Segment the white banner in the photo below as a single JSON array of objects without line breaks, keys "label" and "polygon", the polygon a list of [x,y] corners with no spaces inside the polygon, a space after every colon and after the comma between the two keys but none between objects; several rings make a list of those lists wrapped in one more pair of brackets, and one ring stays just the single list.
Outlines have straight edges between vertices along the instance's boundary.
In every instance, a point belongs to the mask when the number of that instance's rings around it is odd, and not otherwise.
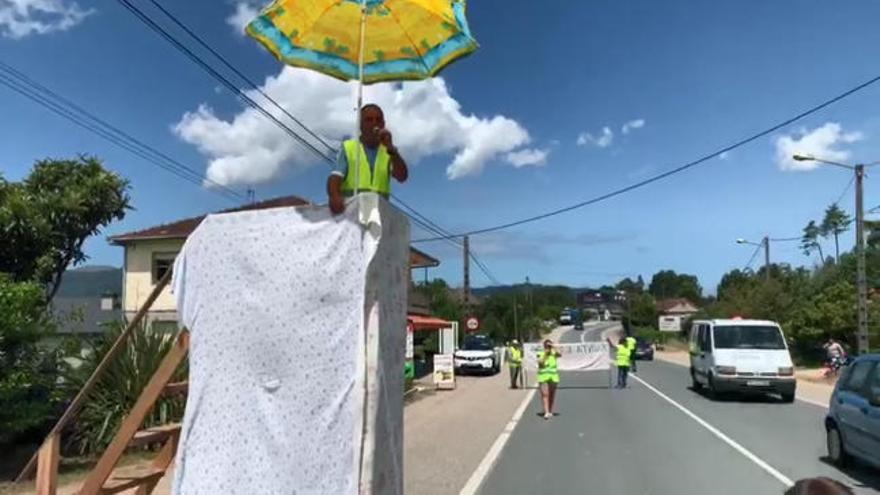
[{"label": "white banner", "polygon": [[[554,345],[561,355],[557,361],[557,368],[562,371],[575,371],[608,370],[611,366],[610,348],[607,342],[586,342],[588,343],[560,344]],[[537,370],[537,355],[543,351],[543,345],[539,343],[528,343],[523,346],[524,355],[523,357],[525,369],[532,371]]]},{"label": "white banner", "polygon": [[414,346],[413,335],[414,329],[412,324],[408,324],[406,328],[406,345],[405,360],[412,360],[414,356]]},{"label": "white banner", "polygon": [[658,320],[658,327],[660,331],[671,332],[681,332],[681,316],[660,316]]},{"label": "white banner", "polygon": [[437,389],[455,389],[454,362],[452,354],[435,354],[433,357],[434,372],[433,373],[434,383]]}]

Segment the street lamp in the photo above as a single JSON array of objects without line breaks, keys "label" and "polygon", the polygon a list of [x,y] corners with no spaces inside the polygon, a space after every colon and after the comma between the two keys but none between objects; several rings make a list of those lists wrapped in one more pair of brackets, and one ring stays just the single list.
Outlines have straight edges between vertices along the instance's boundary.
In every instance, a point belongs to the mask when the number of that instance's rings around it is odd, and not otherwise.
[{"label": "street lamp", "polygon": [[857,338],[858,350],[861,355],[869,352],[867,313],[867,287],[865,261],[863,192],[864,164],[850,165],[806,155],[796,154],[791,157],[796,161],[810,161],[840,167],[854,172],[855,176],[856,228],[856,238],[855,245],[857,260],[858,327]]},{"label": "street lamp", "polygon": [[745,239],[741,238],[736,239],[736,244],[746,244],[761,247],[763,247],[765,252],[765,279],[769,281],[770,277],[770,264],[769,243],[770,241],[769,236],[765,236],[760,243],[749,241]]}]

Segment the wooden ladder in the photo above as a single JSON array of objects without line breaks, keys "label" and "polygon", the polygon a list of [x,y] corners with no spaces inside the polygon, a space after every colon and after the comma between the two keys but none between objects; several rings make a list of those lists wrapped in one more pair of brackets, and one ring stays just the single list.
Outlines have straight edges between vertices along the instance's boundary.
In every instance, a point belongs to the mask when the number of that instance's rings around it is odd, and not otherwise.
[{"label": "wooden ladder", "polygon": [[[184,328],[175,338],[173,345],[158,367],[120,427],[113,439],[83,483],[78,493],[82,495],[112,494],[135,488],[137,495],[150,494],[171,465],[176,453],[182,426],[177,423],[142,429],[144,420],[161,396],[187,394],[188,382],[171,383],[172,376],[188,354],[189,334]],[[171,275],[170,269],[160,280],[144,304],[123,331],[48,435],[39,449],[19,475],[15,482],[20,482],[30,477],[36,466],[36,495],[56,495],[61,436],[62,430],[72,422],[105,371],[123,349],[126,341],[138,326],[161,291],[169,282]],[[126,448],[162,443],[162,448],[149,466],[116,468]]]}]

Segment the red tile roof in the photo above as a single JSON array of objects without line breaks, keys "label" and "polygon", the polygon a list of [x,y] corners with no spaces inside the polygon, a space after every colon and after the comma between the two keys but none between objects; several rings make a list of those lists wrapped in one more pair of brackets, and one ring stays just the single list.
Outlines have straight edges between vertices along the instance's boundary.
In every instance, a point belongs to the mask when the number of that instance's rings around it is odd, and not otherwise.
[{"label": "red tile roof", "polygon": [[667,311],[678,305],[689,306],[697,309],[696,305],[695,305],[689,300],[685,298],[673,298],[671,299],[659,300],[656,304],[657,309],[662,312]]},{"label": "red tile roof", "polygon": [[[110,237],[111,243],[120,245],[133,241],[149,239],[184,239],[192,233],[207,215],[201,215],[141,230]],[[223,213],[284,207],[300,206],[310,204],[307,200],[294,196],[285,196],[230,209],[219,211]]]}]

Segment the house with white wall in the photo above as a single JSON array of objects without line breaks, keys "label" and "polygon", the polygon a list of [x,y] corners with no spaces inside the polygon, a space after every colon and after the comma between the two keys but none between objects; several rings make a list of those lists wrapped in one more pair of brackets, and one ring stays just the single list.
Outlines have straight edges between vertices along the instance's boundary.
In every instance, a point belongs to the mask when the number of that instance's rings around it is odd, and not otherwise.
[{"label": "house with white wall", "polygon": [[[182,248],[187,238],[198,226],[206,216],[202,215],[110,237],[110,243],[124,248],[123,282],[121,307],[125,318],[130,320],[146,301],[163,275],[172,267],[176,256]],[[146,321],[155,327],[176,331],[178,318],[174,298],[170,291],[170,287],[166,286],[155,301],[146,317]],[[295,207],[309,204],[307,200],[294,196],[286,196],[223,211],[228,212],[264,209],[279,207]],[[439,260],[411,247],[410,258],[410,269],[435,267],[439,265]],[[427,302],[410,291],[409,306],[409,313],[419,315],[428,315]]]}]

